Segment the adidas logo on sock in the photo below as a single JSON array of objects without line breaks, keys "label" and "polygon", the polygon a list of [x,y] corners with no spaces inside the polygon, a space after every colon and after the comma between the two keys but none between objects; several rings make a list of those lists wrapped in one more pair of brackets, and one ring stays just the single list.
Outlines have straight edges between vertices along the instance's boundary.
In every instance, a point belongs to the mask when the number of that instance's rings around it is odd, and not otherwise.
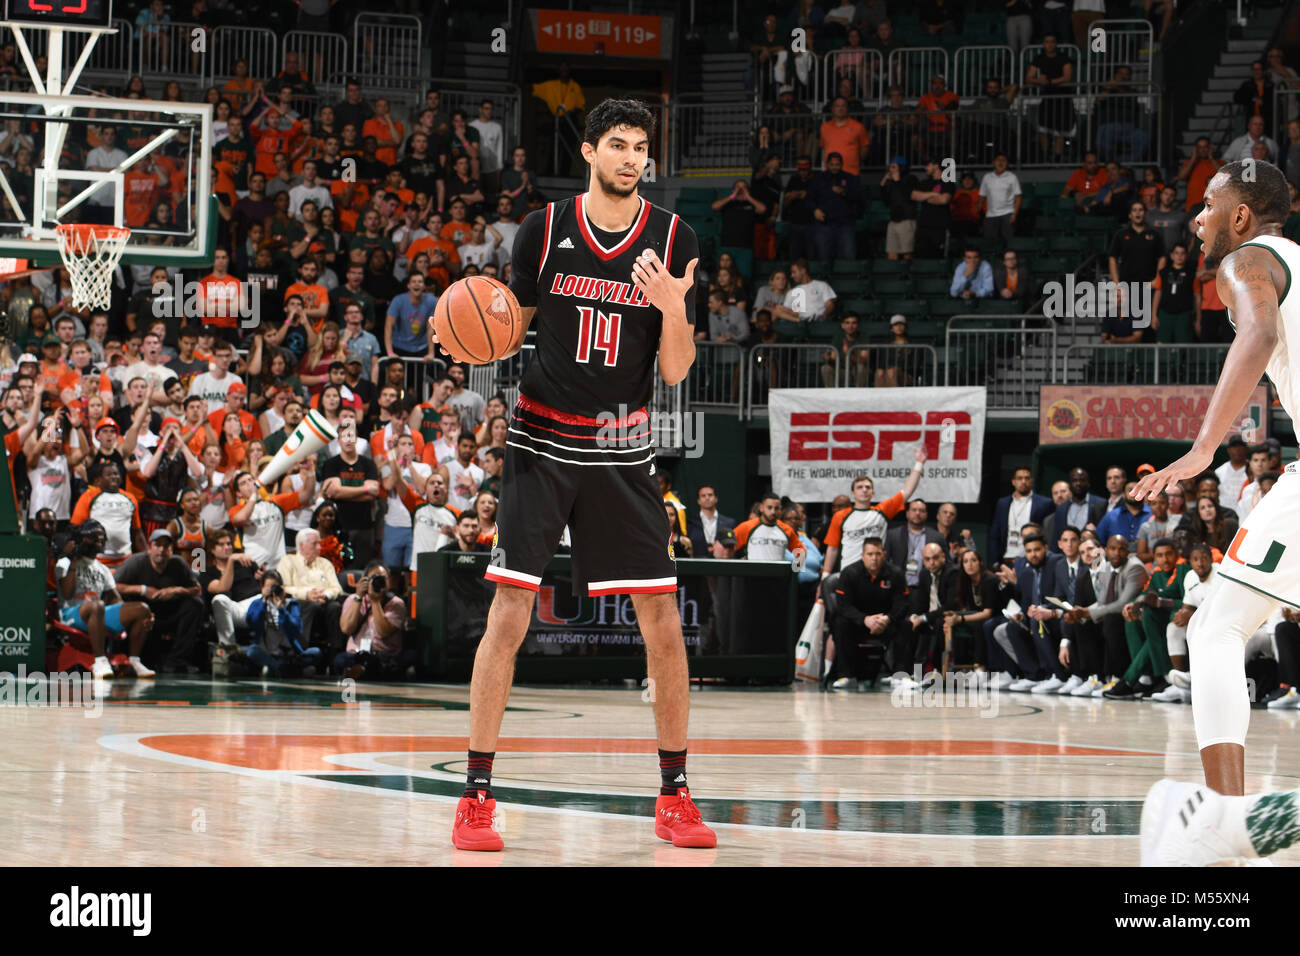
[{"label": "adidas logo on sock", "polygon": [[477,784],[484,784],[488,783],[488,780],[484,778],[475,778],[474,783]]},{"label": "adidas logo on sock", "polygon": [[679,773],[679,775],[675,778],[674,783],[686,783],[686,778],[684,773]]},{"label": "adidas logo on sock", "polygon": [[566,236],[558,243],[558,248],[565,249],[573,249],[574,246],[570,238]]}]

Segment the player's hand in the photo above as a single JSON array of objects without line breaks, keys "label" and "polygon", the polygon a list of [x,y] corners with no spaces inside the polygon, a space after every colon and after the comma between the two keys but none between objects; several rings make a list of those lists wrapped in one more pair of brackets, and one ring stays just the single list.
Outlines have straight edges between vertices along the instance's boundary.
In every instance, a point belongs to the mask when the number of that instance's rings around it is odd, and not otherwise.
[{"label": "player's hand", "polygon": [[1059,646],[1058,659],[1063,666],[1068,667],[1070,666],[1070,660],[1069,647],[1064,643]]},{"label": "player's hand", "polygon": [[1188,453],[1167,467],[1144,477],[1137,484],[1132,493],[1133,500],[1153,499],[1161,493],[1173,491],[1182,479],[1195,477],[1206,471],[1213,461],[1213,451],[1199,451],[1194,447]]},{"label": "player's hand", "polygon": [[651,305],[664,314],[684,306],[684,298],[694,285],[694,272],[699,260],[695,258],[688,263],[683,277],[679,279],[672,276],[654,251],[647,249],[638,257],[633,266],[632,281]]}]

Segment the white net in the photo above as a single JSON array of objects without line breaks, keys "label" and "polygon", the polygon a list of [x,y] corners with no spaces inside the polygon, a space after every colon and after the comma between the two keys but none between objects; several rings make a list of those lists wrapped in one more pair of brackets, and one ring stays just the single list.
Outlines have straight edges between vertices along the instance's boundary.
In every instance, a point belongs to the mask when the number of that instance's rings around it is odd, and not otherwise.
[{"label": "white net", "polygon": [[61,256],[69,274],[72,292],[72,307],[78,310],[85,307],[107,309],[111,307],[112,277],[113,271],[121,257],[130,234],[130,229],[116,226],[77,224],[67,224],[56,227]]}]

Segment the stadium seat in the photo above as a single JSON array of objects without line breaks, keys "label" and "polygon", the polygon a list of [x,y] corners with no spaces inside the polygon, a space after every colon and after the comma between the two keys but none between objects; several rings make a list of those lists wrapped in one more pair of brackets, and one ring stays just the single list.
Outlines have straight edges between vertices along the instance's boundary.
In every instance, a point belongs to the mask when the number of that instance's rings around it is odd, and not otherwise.
[{"label": "stadium seat", "polygon": [[807,340],[815,342],[831,342],[836,332],[840,330],[840,323],[832,321],[819,321],[807,323]]},{"label": "stadium seat", "polygon": [[914,277],[944,275],[947,270],[943,259],[912,259],[911,264],[911,273]]},{"label": "stadium seat", "polygon": [[879,300],[863,298],[848,298],[842,300],[838,308],[841,315],[850,312],[857,313],[862,321],[869,321],[880,313],[880,305]]},{"label": "stadium seat", "polygon": [[894,277],[906,275],[910,270],[909,260],[892,260],[885,258],[880,258],[873,261],[872,274],[876,277]]},{"label": "stadium seat", "polygon": [[946,328],[946,320],[930,318],[909,319],[908,326],[908,337],[910,341],[927,344],[943,339]]},{"label": "stadium seat", "polygon": [[944,298],[948,295],[951,285],[949,278],[939,275],[921,277],[914,281],[913,286],[917,294],[927,297],[935,296]]},{"label": "stadium seat", "polygon": [[1089,247],[1088,239],[1078,235],[1063,235],[1051,237],[1048,242],[1048,248],[1051,252],[1072,255],[1083,255]]},{"label": "stadium seat", "polygon": [[876,294],[882,296],[909,296],[912,292],[912,283],[910,278],[905,276],[893,278],[882,278],[878,275],[872,279],[872,285]]},{"label": "stadium seat", "polygon": [[838,277],[859,277],[869,273],[864,272],[864,262],[860,260],[848,259],[842,259],[834,261],[831,273],[832,275]]},{"label": "stadium seat", "polygon": [[780,339],[789,342],[798,342],[807,340],[807,329],[808,323],[781,320],[773,323],[773,328]]},{"label": "stadium seat", "polygon": [[935,317],[946,317],[969,314],[973,309],[968,300],[948,297],[944,299],[932,299],[927,302],[928,312]]},{"label": "stadium seat", "polygon": [[828,276],[832,274],[833,264],[833,260],[814,260],[810,259],[808,262],[808,268],[811,274],[814,279],[820,278],[824,280]]},{"label": "stadium seat", "polygon": [[881,314],[887,317],[899,312],[909,318],[926,313],[925,305],[920,299],[901,297],[882,299],[881,306],[882,310]]},{"label": "stadium seat", "polygon": [[832,280],[832,286],[838,296],[864,296],[870,294],[873,290],[871,279],[860,278],[840,277]]},{"label": "stadium seat", "polygon": [[1009,249],[1018,253],[1030,253],[1042,248],[1042,239],[1036,236],[1014,236],[1008,245]]}]

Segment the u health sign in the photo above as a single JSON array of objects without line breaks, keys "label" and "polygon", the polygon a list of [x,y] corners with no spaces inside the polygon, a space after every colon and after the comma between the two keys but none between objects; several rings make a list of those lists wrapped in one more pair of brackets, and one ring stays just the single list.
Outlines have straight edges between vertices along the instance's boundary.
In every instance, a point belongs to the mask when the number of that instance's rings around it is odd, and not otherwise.
[{"label": "u health sign", "polygon": [[923,497],[969,503],[979,499],[986,400],[984,388],[874,388],[870,389],[773,389],[769,395],[770,446],[774,491],[799,501],[829,501],[839,494],[847,494],[853,478],[864,474],[872,477],[879,499],[897,492],[913,469],[915,448],[924,447],[928,457],[920,492]]},{"label": "u health sign", "polygon": [[[1193,441],[1198,433],[1215,386],[1058,386],[1041,386],[1040,401],[1040,445],[1089,441],[1143,439]],[[1260,384],[1237,417],[1225,440],[1239,434],[1250,444],[1267,438],[1269,401],[1268,388]]]}]

